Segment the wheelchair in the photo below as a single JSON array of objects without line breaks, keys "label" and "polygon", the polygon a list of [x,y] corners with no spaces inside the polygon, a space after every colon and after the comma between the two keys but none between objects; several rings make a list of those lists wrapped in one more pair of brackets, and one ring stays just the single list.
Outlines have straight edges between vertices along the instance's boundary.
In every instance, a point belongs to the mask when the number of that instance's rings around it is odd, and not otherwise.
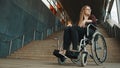
[{"label": "wheelchair", "polygon": [[[78,46],[78,52],[77,50],[78,55],[76,59],[72,58],[70,58],[73,63],[80,65],[83,67],[87,65],[87,59],[89,55],[94,61],[97,65],[100,65],[106,61],[107,57],[107,47],[105,39],[103,35],[98,31],[97,27],[92,24],[89,24],[87,27],[87,34],[83,36],[85,37],[81,40],[79,45]],[[88,46],[88,43],[91,47],[91,53],[90,53],[87,51],[86,46]],[[65,62],[66,61],[61,61],[59,57],[58,59],[58,63],[60,64],[64,64]],[[95,32],[93,33],[91,38],[89,37],[90,35],[90,29],[91,29]],[[60,49],[59,46],[60,48],[59,42],[59,38],[58,40],[58,50],[60,50]]]}]

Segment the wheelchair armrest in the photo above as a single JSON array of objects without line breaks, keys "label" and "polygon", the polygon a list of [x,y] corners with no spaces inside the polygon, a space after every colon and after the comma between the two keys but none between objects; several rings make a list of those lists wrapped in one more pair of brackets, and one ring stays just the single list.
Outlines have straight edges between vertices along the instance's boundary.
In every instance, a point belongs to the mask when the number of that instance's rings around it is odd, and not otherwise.
[{"label": "wheelchair armrest", "polygon": [[90,23],[87,27],[87,36],[89,36],[89,30],[91,29],[95,31],[97,30],[97,27],[95,25],[91,24]]}]

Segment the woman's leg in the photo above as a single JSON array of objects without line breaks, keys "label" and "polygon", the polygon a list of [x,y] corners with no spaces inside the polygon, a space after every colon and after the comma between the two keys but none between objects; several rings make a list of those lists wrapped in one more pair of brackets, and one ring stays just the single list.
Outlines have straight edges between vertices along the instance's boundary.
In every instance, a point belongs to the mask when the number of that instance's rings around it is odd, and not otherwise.
[{"label": "woman's leg", "polygon": [[66,52],[67,49],[68,51],[71,43],[71,28],[73,27],[67,27],[64,29],[63,42],[63,50],[59,52],[59,53],[64,55]]},{"label": "woman's leg", "polygon": [[86,35],[87,29],[85,28],[78,27],[77,29],[78,33],[78,38],[79,42],[78,40],[79,44],[81,41],[82,38],[83,40],[85,33]]},{"label": "woman's leg", "polygon": [[63,40],[63,49],[65,50],[69,50],[69,47],[71,43],[71,28],[73,27],[66,27],[64,31]]},{"label": "woman's leg", "polygon": [[73,51],[75,51],[79,48],[77,48],[78,40],[79,36],[78,38],[78,32],[76,28],[77,27],[67,27],[67,29],[66,27],[64,31],[63,42],[63,51],[59,52],[62,54],[65,54],[67,49],[68,50],[70,49],[70,45],[72,41],[73,47]]},{"label": "woman's leg", "polygon": [[78,40],[78,33],[76,29],[76,27],[72,27],[74,28],[71,28],[71,39],[73,46],[73,50],[77,51],[75,50],[79,49],[77,48]]},{"label": "woman's leg", "polygon": [[[64,30],[64,36],[63,36],[63,50],[58,53],[62,55],[65,57],[67,56],[67,57],[75,57],[75,56],[73,56],[73,55],[71,51],[66,51],[69,50],[70,47],[70,45],[72,41],[72,44],[73,44],[73,50],[72,51],[77,51],[77,43],[78,43],[78,33],[75,27],[68,27]],[[78,54],[77,52],[76,54]],[[76,58],[77,58],[77,55]],[[65,55],[67,55],[65,56]]]}]

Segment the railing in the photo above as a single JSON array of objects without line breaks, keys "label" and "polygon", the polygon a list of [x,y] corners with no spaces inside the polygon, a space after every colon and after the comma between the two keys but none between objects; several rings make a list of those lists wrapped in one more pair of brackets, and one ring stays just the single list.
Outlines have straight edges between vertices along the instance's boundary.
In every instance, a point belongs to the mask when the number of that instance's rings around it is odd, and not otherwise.
[{"label": "railing", "polygon": [[[5,40],[7,41],[2,40],[4,41],[1,40],[1,42],[6,43],[10,44],[9,45],[9,50],[8,51],[10,52],[8,52],[10,56],[11,52],[14,39],[15,40],[21,38],[21,36],[18,37],[16,37],[10,40]],[[21,47],[23,47],[24,43],[24,35],[22,35],[22,40]]]},{"label": "railing", "polygon": [[117,39],[120,39],[120,34],[119,36],[120,32],[120,27],[119,27],[115,24],[112,25],[110,24],[114,22],[105,21],[107,22],[103,23],[103,25],[105,28],[110,37],[113,37]]}]

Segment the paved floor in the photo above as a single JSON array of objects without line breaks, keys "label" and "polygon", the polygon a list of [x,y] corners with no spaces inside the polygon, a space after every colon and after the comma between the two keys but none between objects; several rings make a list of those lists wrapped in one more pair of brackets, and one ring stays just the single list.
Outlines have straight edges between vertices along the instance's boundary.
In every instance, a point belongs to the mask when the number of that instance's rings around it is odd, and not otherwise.
[{"label": "paved floor", "polygon": [[[19,59],[0,59],[0,68],[77,68],[81,67],[77,65],[72,63],[67,63],[63,65],[59,65],[57,62],[53,61],[50,62],[49,60],[49,62],[45,61],[33,60]],[[120,68],[120,63],[104,63],[103,65],[99,66],[98,67],[95,63],[89,62],[88,62],[87,66],[83,67],[86,68]]]}]

